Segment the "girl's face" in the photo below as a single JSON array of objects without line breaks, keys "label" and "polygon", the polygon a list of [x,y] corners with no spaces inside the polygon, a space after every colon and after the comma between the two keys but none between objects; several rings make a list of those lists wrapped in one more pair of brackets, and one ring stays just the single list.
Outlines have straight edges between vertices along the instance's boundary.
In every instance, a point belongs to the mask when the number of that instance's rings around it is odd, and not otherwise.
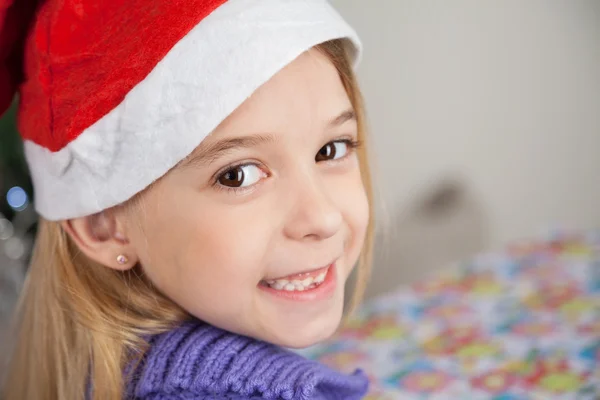
[{"label": "girl's face", "polygon": [[336,70],[326,57],[315,49],[302,55],[265,84],[219,126],[191,155],[144,194],[143,205],[128,218],[128,238],[150,280],[167,296],[197,318],[224,329],[288,347],[305,347],[330,336],[339,324],[343,309],[344,285],[360,254],[368,222],[368,204],[354,147],[357,143],[357,126],[351,104]]}]

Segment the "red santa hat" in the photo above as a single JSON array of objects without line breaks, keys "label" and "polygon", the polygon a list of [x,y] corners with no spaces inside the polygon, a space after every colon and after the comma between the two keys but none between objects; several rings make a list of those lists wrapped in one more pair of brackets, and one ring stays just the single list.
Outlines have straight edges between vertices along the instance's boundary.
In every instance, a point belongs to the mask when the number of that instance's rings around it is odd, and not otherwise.
[{"label": "red santa hat", "polygon": [[5,111],[17,90],[20,98],[18,121],[35,189],[37,211],[46,219],[57,220],[89,215],[124,202],[159,178],[194,150],[209,133],[259,87],[303,52],[320,43],[336,38],[349,38],[357,62],[361,44],[354,31],[325,0],[0,0],[0,113]]}]

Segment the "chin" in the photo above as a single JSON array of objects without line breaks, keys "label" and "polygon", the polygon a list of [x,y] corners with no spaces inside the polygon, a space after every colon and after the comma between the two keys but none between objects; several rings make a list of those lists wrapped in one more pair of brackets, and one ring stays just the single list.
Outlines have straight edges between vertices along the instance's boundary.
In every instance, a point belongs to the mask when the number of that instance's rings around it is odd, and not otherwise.
[{"label": "chin", "polygon": [[314,329],[301,331],[289,332],[291,334],[286,337],[280,337],[275,344],[292,349],[300,349],[310,347],[328,339],[335,333],[339,324],[339,319],[334,323],[328,324],[331,326],[323,326],[316,330]]},{"label": "chin", "polygon": [[291,323],[281,325],[278,329],[272,330],[271,326],[270,338],[265,340],[277,345],[293,349],[300,349],[312,346],[328,339],[336,332],[341,322],[343,311],[343,300],[327,312],[311,320]]}]

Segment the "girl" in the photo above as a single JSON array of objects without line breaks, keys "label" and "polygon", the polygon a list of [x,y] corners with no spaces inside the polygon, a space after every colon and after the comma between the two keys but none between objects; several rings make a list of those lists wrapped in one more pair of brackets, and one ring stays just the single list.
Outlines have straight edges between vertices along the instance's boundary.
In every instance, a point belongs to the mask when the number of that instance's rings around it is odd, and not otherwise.
[{"label": "girl", "polygon": [[364,374],[344,375],[283,349],[310,346],[335,332],[343,312],[344,284],[358,261],[356,297],[360,297],[368,273],[372,233],[371,187],[365,147],[364,112],[352,68],[361,52],[357,35],[324,0],[185,0],[70,0],[43,0],[33,9],[24,1],[2,0],[0,24],[4,23],[2,92],[6,106],[17,87],[20,93],[19,122],[36,191],[36,208],[41,216],[35,251],[18,313],[18,329],[5,388],[5,399],[359,399],[368,386]]}]

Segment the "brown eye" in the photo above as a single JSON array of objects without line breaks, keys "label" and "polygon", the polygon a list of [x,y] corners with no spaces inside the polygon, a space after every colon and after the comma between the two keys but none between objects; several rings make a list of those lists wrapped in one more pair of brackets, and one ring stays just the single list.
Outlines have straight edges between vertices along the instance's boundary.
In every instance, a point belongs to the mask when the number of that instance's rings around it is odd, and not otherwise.
[{"label": "brown eye", "polygon": [[247,164],[234,167],[226,171],[218,177],[217,182],[223,186],[235,188],[250,186],[258,182],[261,178],[265,176],[264,172],[257,166],[253,164]]},{"label": "brown eye", "polygon": [[334,141],[327,144],[320,149],[315,158],[316,162],[338,159],[345,156],[349,149],[349,143],[346,141]]},{"label": "brown eye", "polygon": [[239,187],[242,185],[244,178],[244,172],[241,167],[238,166],[223,173],[218,179],[218,181],[221,185],[231,187]]}]

